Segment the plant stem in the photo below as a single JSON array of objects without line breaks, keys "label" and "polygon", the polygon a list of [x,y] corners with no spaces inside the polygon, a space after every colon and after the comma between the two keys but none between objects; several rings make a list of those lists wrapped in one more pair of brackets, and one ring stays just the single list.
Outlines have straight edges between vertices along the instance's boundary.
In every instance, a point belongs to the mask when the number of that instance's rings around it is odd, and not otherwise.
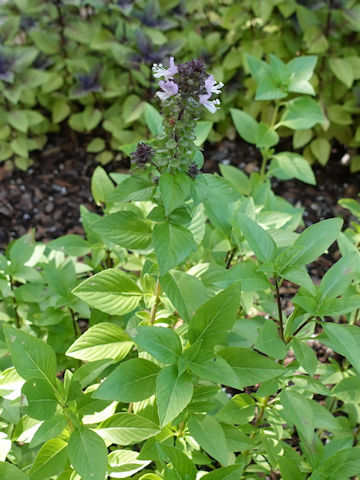
[{"label": "plant stem", "polygon": [[261,149],[262,161],[261,167],[260,170],[260,175],[263,179],[265,176],[266,169],[268,158],[269,160],[268,150],[266,149],[262,150]]},{"label": "plant stem", "polygon": [[307,323],[308,323],[315,317],[310,317],[310,318],[306,320],[296,329],[292,335],[292,337],[294,337],[301,331],[303,327],[307,325]]},{"label": "plant stem", "polygon": [[160,294],[161,288],[159,280],[159,276],[157,279],[155,290],[155,302],[151,310],[151,318],[150,320],[152,325],[155,322],[157,309],[160,302]]},{"label": "plant stem", "polygon": [[236,247],[233,248],[233,249],[229,251],[227,255],[225,261],[226,259],[226,269],[229,269],[231,265],[231,263],[234,257],[236,251]]},{"label": "plant stem", "polygon": [[278,310],[279,321],[280,329],[280,336],[281,340],[285,342],[284,335],[284,329],[282,312],[281,303],[280,293],[279,290],[278,279],[275,279],[275,283],[276,295]]},{"label": "plant stem", "polygon": [[[264,416],[266,407],[267,407],[269,399],[269,396],[265,396],[260,406],[260,410],[259,411],[258,416],[254,425],[254,428],[257,429],[261,423],[262,420]],[[250,437],[252,440],[254,437],[256,432],[253,432]]]},{"label": "plant stem", "polygon": [[75,339],[77,339],[79,337],[79,333],[77,321],[76,320],[74,311],[69,307],[69,311],[72,319],[73,326]]},{"label": "plant stem", "polygon": [[14,311],[15,317],[15,324],[18,329],[22,328],[21,327],[21,320],[18,313],[17,308],[17,302],[15,297],[14,282],[13,278],[10,276],[9,275],[10,281],[10,287],[13,295],[12,298]]}]

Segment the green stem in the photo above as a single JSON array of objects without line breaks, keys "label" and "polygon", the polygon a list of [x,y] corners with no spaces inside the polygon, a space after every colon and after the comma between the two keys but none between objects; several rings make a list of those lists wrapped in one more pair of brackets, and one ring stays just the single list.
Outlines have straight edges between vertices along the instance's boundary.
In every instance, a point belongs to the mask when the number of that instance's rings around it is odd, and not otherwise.
[{"label": "green stem", "polygon": [[161,288],[159,280],[159,276],[157,279],[155,290],[155,302],[151,310],[151,318],[150,320],[152,325],[155,322],[157,309],[160,302],[160,294]]},{"label": "green stem", "polygon": [[77,339],[80,335],[78,325],[76,320],[74,311],[69,307],[69,312],[71,316],[73,325],[75,339]]},{"label": "green stem", "polygon": [[[269,398],[269,396],[265,396],[263,400],[260,405],[260,409],[255,423],[254,426],[255,430],[258,428],[262,421],[265,413],[265,410],[268,404]],[[256,433],[256,431],[255,431],[251,434],[250,438],[253,439]]]},{"label": "green stem", "polygon": [[261,149],[262,161],[262,162],[260,170],[260,175],[263,179],[265,176],[266,168],[268,159],[270,158],[268,154],[268,150],[266,149],[262,150]]},{"label": "green stem", "polygon": [[279,324],[280,328],[280,336],[281,340],[285,342],[284,335],[284,329],[283,318],[282,314],[281,301],[279,289],[278,281],[276,278],[275,281],[276,297],[278,309]]},{"label": "green stem", "polygon": [[17,309],[18,307],[17,302],[15,296],[15,290],[14,288],[15,284],[13,278],[10,276],[9,275],[10,281],[10,287],[13,295],[12,296],[13,305],[15,317],[15,324],[18,329],[22,328],[21,327],[21,320],[18,313]]}]

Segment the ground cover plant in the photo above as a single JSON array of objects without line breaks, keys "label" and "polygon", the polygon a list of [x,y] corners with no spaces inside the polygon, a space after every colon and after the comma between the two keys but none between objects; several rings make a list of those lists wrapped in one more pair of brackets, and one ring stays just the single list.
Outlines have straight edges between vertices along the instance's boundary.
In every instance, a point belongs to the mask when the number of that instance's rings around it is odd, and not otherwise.
[{"label": "ground cover plant", "polygon": [[[154,139],[139,143],[131,154],[132,174],[107,174],[100,165],[93,174],[92,195],[103,214],[94,214],[83,207],[80,212],[87,238],[69,234],[44,244],[34,242],[33,231],[13,242],[0,257],[1,330],[0,387],[0,473],[2,478],[40,480],[127,478],[147,480],[200,479],[349,479],[360,474],[358,438],[360,387],[359,340],[360,276],[359,227],[355,222],[343,232],[340,217],[321,221],[300,232],[303,211],[271,192],[270,175],[313,182],[312,170],[303,158],[290,152],[271,153],[277,139],[277,123],[259,123],[238,109],[232,112],[241,134],[255,139],[264,156],[263,169],[248,176],[234,167],[222,165],[220,175],[200,173],[203,159],[194,134],[201,111],[217,112],[222,85],[207,73],[202,59],[181,64],[170,57],[169,65],[154,65],[153,74],[158,83],[157,100],[161,103],[162,117],[155,108],[148,108],[145,119]],[[325,252],[336,240],[342,256],[315,285],[305,267]],[[281,293],[282,282],[292,282],[296,288],[291,311],[285,310]],[[316,340],[335,352],[327,363],[319,362],[311,345]],[[344,198],[342,205],[359,215],[359,202]],[[291,120],[300,122],[304,112],[291,110]]]},{"label": "ground cover plant", "polygon": [[[337,141],[349,148],[351,171],[359,171],[360,126],[358,122],[360,65],[358,54],[359,44],[359,8],[355,0],[307,2],[303,1],[244,1],[235,3],[220,0],[195,2],[171,0],[109,1],[58,0],[51,2],[36,0],[14,0],[0,5],[0,36],[2,43],[0,51],[0,90],[2,94],[0,110],[0,160],[10,168],[14,165],[22,169],[28,168],[32,161],[32,151],[43,148],[49,134],[68,128],[74,143],[80,132],[87,137],[88,151],[95,153],[100,164],[107,164],[128,146],[149,135],[143,113],[149,105],[154,105],[155,82],[151,74],[151,65],[172,54],[184,61],[195,56],[205,58],[219,81],[225,82],[222,110],[205,117],[197,133],[199,145],[208,138],[213,143],[225,138],[235,139],[236,134],[229,110],[235,107],[266,123],[270,122],[279,104],[272,102],[295,90],[288,89],[295,56],[318,56],[313,79],[304,94],[318,93],[323,116],[322,123],[294,128],[284,124],[277,130],[281,138],[292,137],[293,147],[305,156],[310,163],[317,161],[323,165],[327,164],[333,143]],[[246,55],[269,61],[273,54],[272,66],[268,71],[268,94],[259,91]]]}]

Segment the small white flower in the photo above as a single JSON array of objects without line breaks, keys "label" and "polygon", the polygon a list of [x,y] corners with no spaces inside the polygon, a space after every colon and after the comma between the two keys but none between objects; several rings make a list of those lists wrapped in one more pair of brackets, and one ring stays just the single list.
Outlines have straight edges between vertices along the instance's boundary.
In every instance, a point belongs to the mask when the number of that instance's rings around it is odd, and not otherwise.
[{"label": "small white flower", "polygon": [[205,82],[205,88],[208,95],[211,95],[212,93],[216,94],[220,94],[221,93],[220,89],[225,85],[221,82],[217,83],[214,78],[212,74],[210,75],[209,75]]},{"label": "small white flower", "polygon": [[174,82],[170,80],[168,81],[159,81],[159,85],[163,92],[156,92],[155,96],[157,96],[163,101],[172,96],[175,96],[178,92],[178,85]]},{"label": "small white flower", "polygon": [[220,108],[215,105],[219,105],[221,100],[217,99],[210,101],[211,94],[207,94],[203,95],[200,95],[199,97],[199,101],[206,109],[212,113],[214,113]]},{"label": "small white flower", "polygon": [[155,78],[159,78],[164,77],[166,82],[167,81],[174,78],[173,77],[177,72],[178,74],[178,68],[175,64],[174,61],[174,57],[170,57],[169,66],[169,68],[164,68],[162,64],[154,64],[152,68],[153,73]]}]

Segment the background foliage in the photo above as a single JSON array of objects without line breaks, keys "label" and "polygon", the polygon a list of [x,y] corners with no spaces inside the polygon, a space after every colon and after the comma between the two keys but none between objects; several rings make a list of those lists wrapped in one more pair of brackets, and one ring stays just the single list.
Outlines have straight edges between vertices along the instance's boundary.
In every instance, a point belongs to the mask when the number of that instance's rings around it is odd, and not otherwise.
[{"label": "background foliage", "polygon": [[[105,164],[127,145],[137,141],[147,135],[143,114],[146,104],[153,102],[155,87],[151,75],[151,65],[175,54],[179,61],[203,56],[217,80],[224,82],[223,107],[214,117],[205,116],[201,139],[215,142],[227,137],[234,140],[236,133],[228,112],[231,107],[238,107],[268,124],[275,113],[273,99],[262,98],[256,91],[257,85],[251,77],[245,54],[267,59],[270,52],[286,63],[298,55],[315,55],[319,58],[311,82],[320,99],[324,117],[321,125],[293,132],[284,127],[279,132],[281,137],[292,137],[293,148],[303,150],[306,158],[311,162],[327,163],[333,142],[337,141],[350,148],[352,172],[360,169],[360,156],[355,153],[360,143],[360,129],[358,117],[360,107],[359,6],[355,0],[338,0],[311,2],[268,0],[232,2],[215,0],[211,1],[102,1],[58,0],[54,3],[35,0],[15,0],[1,5],[0,88],[3,94],[0,116],[0,161],[12,161],[25,170],[31,161],[31,152],[44,146],[49,133],[59,131],[67,124],[73,132],[88,134],[88,151],[96,153],[99,162]],[[271,79],[281,90],[288,80],[275,71]],[[254,98],[262,100],[254,104]]]}]

